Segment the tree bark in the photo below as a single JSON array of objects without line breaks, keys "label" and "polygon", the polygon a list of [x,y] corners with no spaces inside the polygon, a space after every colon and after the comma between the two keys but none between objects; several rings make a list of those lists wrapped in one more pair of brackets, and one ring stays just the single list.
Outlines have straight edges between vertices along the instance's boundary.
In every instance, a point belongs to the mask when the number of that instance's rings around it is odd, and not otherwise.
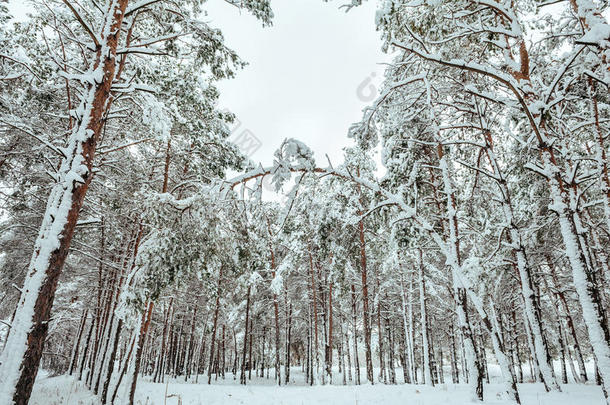
[{"label": "tree bark", "polygon": [[[371,331],[370,322],[369,301],[368,292],[367,269],[366,249],[363,220],[361,219],[358,225],[359,232],[360,254],[361,277],[363,310],[363,317],[365,348],[365,356],[367,375],[367,380],[372,384],[374,384],[371,343]],[[363,212],[359,210],[359,215],[363,215]]]},{"label": "tree bark", "polygon": [[73,352],[70,363],[69,368],[69,374],[71,376],[78,361],[79,349],[83,332],[87,318],[88,308],[86,308],[83,313],[82,318],[75,341]]},{"label": "tree bark", "polygon": [[0,359],[0,403],[27,404],[39,367],[58,280],[67,256],[84,198],[92,178],[93,161],[97,143],[104,124],[104,115],[108,106],[117,63],[116,52],[122,24],[128,0],[117,0],[105,14],[105,21],[98,35],[104,44],[97,49],[93,69],[100,74],[100,81],[90,85],[82,99],[82,109],[86,115],[75,125],[64,153],[58,175],[58,182],[50,193],[45,214],[35,246],[15,315],[13,326]]},{"label": "tree bark", "polygon": [[430,348],[428,318],[426,300],[426,286],[423,259],[423,253],[421,249],[418,249],[418,256],[419,282],[420,280],[419,287],[420,308],[421,322],[422,344],[423,368],[423,382],[428,385],[434,386],[434,381],[432,377],[432,371],[430,363]]},{"label": "tree bark", "polygon": [[356,294],[355,287],[352,283],[351,287],[352,307],[352,316],[353,338],[353,353],[355,373],[355,384],[359,386],[361,382],[360,377],[360,370],[358,354],[357,331],[357,325]]},{"label": "tree bark", "polygon": [[209,359],[208,368],[208,384],[211,384],[212,366],[213,368],[214,354],[215,344],[217,328],[220,300],[222,282],[223,270],[223,265],[220,266],[218,279],[217,286],[217,292],[216,296],[213,323],[211,339],[211,343]]},{"label": "tree bark", "polygon": [[245,373],[247,348],[249,328],[250,318],[249,319],[250,305],[250,297],[251,287],[249,284],[247,290],[246,313],[244,339],[242,357],[241,371],[240,378],[240,384],[246,385],[246,375]]},{"label": "tree bark", "polygon": [[154,305],[152,301],[149,301],[148,307],[147,311],[143,312],[142,317],[142,323],[139,334],[137,338],[137,345],[135,357],[134,369],[132,378],[130,391],[129,398],[129,405],[134,405],[134,397],[137,384],[137,380],[140,369],[141,358],[144,345],[151,319]]},{"label": "tree bark", "polygon": [[[313,317],[314,332],[315,352],[316,374],[316,379],[318,374],[319,368],[319,357],[318,334],[318,323],[317,304],[317,300],[315,274],[313,266],[313,260],[311,250],[311,244],[310,246],[309,259],[309,263],[311,282],[312,297]],[[313,377],[313,370],[312,375]]]}]

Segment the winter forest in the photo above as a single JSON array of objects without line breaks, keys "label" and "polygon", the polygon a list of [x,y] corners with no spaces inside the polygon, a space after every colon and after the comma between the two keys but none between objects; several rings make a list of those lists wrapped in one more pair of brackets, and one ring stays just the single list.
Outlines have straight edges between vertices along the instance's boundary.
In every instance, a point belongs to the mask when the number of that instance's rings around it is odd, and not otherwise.
[{"label": "winter forest", "polygon": [[[339,160],[316,157],[307,140],[285,133],[265,164],[255,161],[231,134],[239,116],[219,105],[221,83],[235,79],[247,65],[214,24],[210,3],[223,3],[238,21],[253,19],[262,30],[273,29],[275,5],[269,0],[23,0],[24,16],[17,18],[11,12],[21,0],[0,1],[0,404],[468,404],[610,404],[610,31],[608,2],[597,0],[310,0],[311,4],[345,17],[375,3],[367,18],[374,22],[385,62],[378,93],[336,139],[347,139]],[[326,65],[330,76],[343,74]],[[277,119],[272,110],[262,120]]]}]

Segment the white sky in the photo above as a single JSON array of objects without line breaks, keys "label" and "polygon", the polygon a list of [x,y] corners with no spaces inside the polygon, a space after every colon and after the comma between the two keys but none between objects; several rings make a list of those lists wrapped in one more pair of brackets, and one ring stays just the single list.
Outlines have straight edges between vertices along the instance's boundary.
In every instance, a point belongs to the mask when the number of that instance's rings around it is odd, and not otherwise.
[{"label": "white sky", "polygon": [[236,135],[245,128],[255,135],[263,145],[251,156],[254,161],[262,161],[264,165],[272,163],[273,152],[285,138],[291,137],[301,140],[314,150],[318,162],[326,164],[326,153],[335,165],[342,160],[342,148],[352,142],[346,137],[349,126],[361,118],[362,109],[376,97],[371,91],[381,82],[383,67],[379,64],[389,59],[381,51],[381,42],[374,23],[376,2],[372,1],[347,13],[338,8],[348,0],[342,0],[325,3],[321,0],[272,0],[274,16],[273,26],[265,28],[254,18],[221,1],[211,1],[208,7],[210,24],[223,30],[227,44],[250,64],[233,79],[220,84],[222,106],[236,113],[242,125],[236,131]]},{"label": "white sky", "polygon": [[[346,137],[349,126],[361,118],[362,109],[374,100],[376,86],[381,82],[383,67],[379,64],[390,59],[380,51],[381,42],[375,28],[375,1],[370,1],[346,13],[338,7],[350,0],[337,0],[326,3],[321,0],[271,0],[274,14],[273,26],[264,28],[258,20],[221,0],[210,0],[206,6],[209,15],[204,19],[213,26],[221,29],[229,46],[250,65],[237,73],[236,78],[219,83],[221,94],[220,105],[236,114],[242,125],[234,131],[237,137],[245,128],[261,141],[261,146],[250,158],[267,166],[272,163],[274,151],[285,137],[300,139],[315,151],[317,162],[326,163],[325,153],[329,155],[334,166],[342,161],[342,148],[352,142]],[[22,18],[29,8],[25,0],[10,0],[9,6],[14,17]]]}]

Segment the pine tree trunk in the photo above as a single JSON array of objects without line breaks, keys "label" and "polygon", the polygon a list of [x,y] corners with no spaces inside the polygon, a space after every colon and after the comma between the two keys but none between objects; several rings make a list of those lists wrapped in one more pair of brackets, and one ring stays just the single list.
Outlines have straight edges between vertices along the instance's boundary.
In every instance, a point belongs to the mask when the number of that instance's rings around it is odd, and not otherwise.
[{"label": "pine tree trunk", "polygon": [[306,379],[306,384],[313,385],[313,373],[311,369],[312,367],[312,315],[311,304],[308,305],[307,328],[307,337],[306,360],[306,369],[305,373]]},{"label": "pine tree trunk", "polygon": [[292,305],[292,301],[289,305],[289,312],[287,318],[287,323],[286,344],[286,348],[285,371],[285,384],[288,384],[290,381],[290,374],[291,352],[291,347],[292,325],[292,312],[293,310]]},{"label": "pine tree trunk", "polygon": [[250,305],[250,297],[251,287],[249,284],[247,289],[246,312],[244,337],[242,357],[241,371],[240,378],[240,384],[246,385],[246,376],[245,372],[246,362],[247,348],[249,329],[250,317],[249,319]]},{"label": "pine tree trunk", "polygon": [[333,341],[333,321],[332,298],[332,292],[333,284],[334,283],[330,282],[329,287],[328,309],[329,315],[328,334],[328,338],[325,353],[326,373],[329,379],[329,384],[332,384],[332,355],[333,351],[332,347]]},{"label": "pine tree trunk", "polygon": [[78,381],[82,380],[82,378],[86,362],[87,362],[87,356],[89,351],[90,343],[92,338],[94,327],[96,323],[96,321],[95,317],[93,318],[92,318],[90,326],[87,335],[86,342],[82,357],[81,364],[79,370]]},{"label": "pine tree trunk", "polygon": [[164,369],[165,358],[166,348],[166,343],[168,327],[168,323],[171,310],[173,302],[173,297],[171,297],[166,311],[165,312],[163,328],[162,333],[162,339],[161,346],[158,358],[158,366],[153,379],[154,382],[159,382]]},{"label": "pine tree trunk", "polygon": [[[386,384],[387,384],[387,378],[386,367],[384,358],[385,354],[384,349],[384,338],[382,326],[381,304],[379,299],[377,305],[377,321],[378,341],[379,355],[380,367],[379,380]],[[377,273],[376,275],[377,295],[378,296],[381,294],[380,289],[380,285]]]},{"label": "pine tree trunk", "polygon": [[106,404],[108,389],[110,382],[115,361],[120,335],[122,328],[123,324],[123,320],[119,318],[112,344],[112,348],[109,359],[106,372],[106,378],[105,378],[102,390],[101,399],[102,404]]},{"label": "pine tree trunk", "polygon": [[450,335],[450,344],[451,356],[452,378],[452,382],[455,384],[459,384],[459,370],[457,362],[457,353],[455,339],[455,328],[452,320]]},{"label": "pine tree trunk", "polygon": [[353,353],[355,373],[355,385],[361,385],[360,374],[360,370],[358,354],[357,331],[357,324],[356,295],[355,288],[353,284],[351,286],[352,308],[352,316],[353,338]]},{"label": "pine tree trunk", "polygon": [[558,318],[558,336],[560,352],[561,373],[562,379],[562,383],[567,384],[567,378],[566,357],[566,347],[564,339],[563,329],[561,324],[561,320],[562,319]]},{"label": "pine tree trunk", "polygon": [[124,363],[120,373],[116,384],[112,394],[110,403],[114,405],[114,402],[123,378],[126,373],[136,340],[136,335],[131,340],[130,348],[127,354],[124,359]]},{"label": "pine tree trunk", "polygon": [[547,258],[547,263],[550,269],[553,282],[560,302],[564,312],[565,319],[573,341],[574,349],[577,361],[579,367],[580,379],[583,383],[588,381],[588,378],[584,361],[584,357],[579,342],[578,336],[567,300],[556,275],[555,268],[549,258]]},{"label": "pine tree trunk", "polygon": [[[317,296],[316,291],[317,287],[315,278],[315,274],[313,266],[313,260],[310,245],[309,260],[309,264],[311,281],[312,301],[313,315],[314,335],[313,339],[315,343],[315,356],[316,378],[318,374],[319,368],[319,357],[318,334],[318,329]],[[313,369],[312,374],[313,376]]]},{"label": "pine tree trunk", "polygon": [[253,340],[253,334],[254,336],[253,329],[253,321],[251,318],[250,325],[249,337],[248,364],[248,380],[251,380],[251,374],[253,366],[252,350]]},{"label": "pine tree trunk", "polygon": [[81,341],[84,328],[87,320],[88,308],[85,308],[81,320],[75,341],[72,355],[69,367],[69,375],[73,375],[72,374],[78,361],[79,349]]},{"label": "pine tree trunk", "polygon": [[222,377],[224,381],[225,378],[225,374],[226,366],[225,362],[226,358],[225,337],[225,324],[223,324],[222,331],[222,337],[223,335],[222,342],[222,369],[221,367],[222,373]]},{"label": "pine tree trunk", "polygon": [[11,330],[0,358],[0,403],[27,404],[38,371],[48,327],[57,284],[66,259],[84,198],[92,178],[93,161],[97,144],[104,122],[104,114],[108,106],[117,62],[116,51],[124,15],[128,0],[117,0],[105,14],[105,21],[98,36],[103,44],[97,51],[93,67],[101,79],[98,83],[91,84],[83,96],[80,108],[84,112],[82,120],[75,125],[67,145],[58,173],[58,179],[49,196],[45,214],[30,262]]},{"label": "pine tree trunk", "polygon": [[193,357],[194,343],[195,323],[197,311],[197,306],[195,306],[193,310],[193,314],[191,324],[191,329],[188,346],[187,347],[187,352],[185,358],[185,382],[188,382],[188,379],[190,376],[192,360]]},{"label": "pine tree trunk", "polygon": [[422,378],[424,383],[431,386],[434,386],[434,381],[432,377],[432,370],[430,364],[430,352],[429,348],[430,344],[429,337],[429,328],[427,312],[426,297],[426,286],[424,270],[423,255],[422,250],[418,248],[419,290],[420,308],[421,322],[422,344],[423,368],[423,373]]},{"label": "pine tree trunk", "polygon": [[135,358],[134,368],[131,383],[129,398],[129,405],[134,405],[134,397],[137,384],[138,375],[140,370],[141,359],[144,346],[153,311],[154,305],[152,301],[149,301],[147,310],[143,312],[142,317],[142,322],[139,334],[137,338],[137,344]]},{"label": "pine tree trunk", "polygon": [[519,342],[517,332],[517,328],[516,313],[513,307],[512,314],[512,321],[511,328],[512,340],[515,346],[515,359],[514,363],[516,363],[518,370],[518,379],[519,383],[523,383],[523,370],[521,358],[521,354]]},{"label": "pine tree trunk", "polygon": [[446,196],[446,215],[449,223],[448,250],[446,260],[452,272],[453,295],[455,304],[459,328],[461,330],[466,363],[468,371],[468,381],[471,387],[472,395],[472,400],[483,400],[483,387],[482,382],[483,378],[481,365],[477,358],[477,350],[471,324],[468,314],[467,290],[461,284],[459,272],[461,267],[461,262],[458,229],[457,209],[457,205],[450,173],[449,164],[443,150],[443,146],[439,143],[437,149],[437,153],[442,174],[444,192]]},{"label": "pine tree trunk", "polygon": [[350,352],[349,335],[349,327],[346,328],[345,339],[345,348],[347,359],[347,369],[348,379],[350,382],[353,381],[352,370],[352,364]]},{"label": "pine tree trunk", "polygon": [[266,326],[263,325],[263,333],[261,349],[261,353],[260,372],[260,377],[262,378],[264,377],[265,361],[266,361],[265,356],[266,335]]},{"label": "pine tree trunk", "polygon": [[[363,317],[365,348],[365,357],[367,376],[367,380],[372,384],[374,384],[373,368],[372,360],[371,339],[370,315],[369,306],[367,272],[366,247],[364,233],[364,225],[361,219],[359,223],[360,260],[361,272],[362,296],[363,308]],[[359,211],[359,215],[362,215],[362,211]]]},{"label": "pine tree trunk", "polygon": [[208,384],[211,384],[211,380],[212,370],[214,359],[214,354],[216,335],[219,310],[220,302],[223,268],[222,264],[219,271],[217,286],[217,292],[216,296],[213,323],[211,339],[210,348],[209,360],[208,367]]},{"label": "pine tree trunk", "polygon": [[413,354],[411,342],[411,333],[407,316],[407,305],[405,295],[406,294],[404,286],[403,274],[401,272],[401,280],[400,284],[401,288],[402,317],[403,323],[404,347],[403,358],[404,356],[403,367],[404,381],[409,384],[415,381],[413,374]]},{"label": "pine tree trunk", "polygon": [[[392,335],[390,322],[389,318],[385,318],[386,326],[386,333],[388,344],[388,351],[389,357],[388,362],[389,374],[390,372],[389,378],[390,384],[396,384],[396,374],[394,366],[394,339],[392,339]],[[388,302],[388,298],[386,295],[386,302]]]}]

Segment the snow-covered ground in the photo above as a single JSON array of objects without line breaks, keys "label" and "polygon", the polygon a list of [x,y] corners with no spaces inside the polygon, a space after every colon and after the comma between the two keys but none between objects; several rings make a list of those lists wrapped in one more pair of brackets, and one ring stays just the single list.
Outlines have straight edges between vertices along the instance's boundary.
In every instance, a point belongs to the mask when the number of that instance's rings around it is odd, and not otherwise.
[{"label": "snow-covered ground", "polygon": [[[139,380],[135,398],[137,404],[146,405],[244,404],[253,405],[299,405],[320,404],[343,405],[379,404],[390,405],[455,405],[471,403],[467,385],[442,384],[436,387],[417,385],[387,385],[381,384],[355,386],[351,385],[316,386],[312,387],[303,385],[301,369],[295,368],[291,371],[295,381],[291,385],[278,387],[273,384],[273,379],[257,378],[253,376],[248,386],[240,386],[229,373],[225,379],[213,380],[211,385],[207,385],[207,378],[200,378],[198,385],[180,378],[165,384]],[[49,377],[43,373],[37,379],[30,404],[39,405],[57,405],[61,404],[78,405],[98,404],[99,400],[79,382],[68,376]],[[605,405],[602,391],[598,386],[570,384],[562,386],[563,393],[545,393],[542,384],[519,384],[523,405]],[[485,386],[485,404],[509,404],[500,384],[494,383]],[[120,390],[118,404],[126,403],[121,399],[127,396]],[[337,383],[341,384],[342,380],[341,375],[337,374]]]}]

